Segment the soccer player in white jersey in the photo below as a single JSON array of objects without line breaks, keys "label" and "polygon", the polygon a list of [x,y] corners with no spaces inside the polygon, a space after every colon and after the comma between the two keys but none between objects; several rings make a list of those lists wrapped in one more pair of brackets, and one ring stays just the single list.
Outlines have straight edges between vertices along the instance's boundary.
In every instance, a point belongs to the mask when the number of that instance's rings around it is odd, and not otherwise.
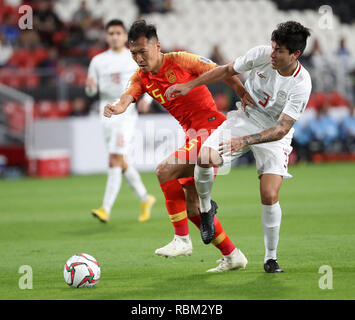
[{"label": "soccer player in white jersey", "polygon": [[[114,116],[110,119],[103,117],[103,112],[105,105],[117,99],[125,90],[130,78],[138,67],[132,58],[130,52],[126,47],[127,39],[127,34],[123,21],[114,19],[108,22],[106,26],[106,38],[109,48],[108,50],[95,56],[90,63],[88,72],[88,76],[86,86],[86,92],[89,96],[93,96],[99,92],[100,98],[100,112],[104,135],[109,155],[109,166],[106,187],[101,208],[92,210],[93,215],[103,222],[107,222],[110,217],[111,210],[119,192],[123,176],[139,199],[141,203],[141,210],[138,220],[142,222],[150,219],[151,209],[156,200],[154,196],[149,195],[137,170],[128,162],[127,157],[138,114],[135,104],[132,104],[124,114]],[[143,97],[139,103],[149,104],[152,99],[149,97]]]},{"label": "soccer player in white jersey", "polygon": [[[197,191],[199,195],[201,215],[209,216],[215,213],[211,207],[211,192],[214,179],[212,165],[226,165],[249,150],[253,152],[256,162],[257,173],[260,180],[260,192],[262,207],[262,223],[264,235],[265,254],[264,261],[264,270],[269,273],[284,272],[278,265],[276,252],[278,243],[281,220],[281,208],[279,202],[278,195],[283,179],[292,177],[288,172],[288,158],[292,149],[291,144],[294,129],[292,127],[302,114],[307,104],[311,91],[311,78],[306,69],[299,63],[298,59],[305,49],[307,40],[310,35],[309,30],[297,22],[289,21],[278,25],[277,29],[273,31],[271,38],[271,46],[259,46],[251,49],[245,55],[238,58],[232,63],[212,69],[189,82],[172,86],[165,92],[168,98],[186,94],[193,88],[203,84],[218,82],[240,73],[251,71],[244,85],[254,101],[254,105],[241,105],[240,109],[229,113],[226,120],[218,128],[204,143],[199,154],[198,163],[195,167],[195,182]],[[209,237],[213,237],[214,230],[212,224]],[[212,238],[204,239],[208,242]]]}]

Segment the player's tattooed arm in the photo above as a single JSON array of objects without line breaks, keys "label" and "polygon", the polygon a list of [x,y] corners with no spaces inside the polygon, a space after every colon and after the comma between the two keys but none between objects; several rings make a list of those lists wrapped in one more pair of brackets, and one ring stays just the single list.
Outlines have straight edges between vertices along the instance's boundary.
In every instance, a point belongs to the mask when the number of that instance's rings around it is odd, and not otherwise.
[{"label": "player's tattooed arm", "polygon": [[133,101],[134,103],[134,97],[127,93],[123,93],[120,98],[120,99],[115,100],[112,104],[107,104],[104,109],[104,116],[109,118],[113,115],[124,113],[128,107]]},{"label": "player's tattooed arm", "polygon": [[263,143],[275,141],[282,139],[289,131],[292,127],[296,120],[287,115],[282,113],[279,118],[276,125],[259,133],[254,134],[231,139],[227,141],[223,142],[219,145],[219,153],[227,155],[234,153],[248,145],[258,144]]}]

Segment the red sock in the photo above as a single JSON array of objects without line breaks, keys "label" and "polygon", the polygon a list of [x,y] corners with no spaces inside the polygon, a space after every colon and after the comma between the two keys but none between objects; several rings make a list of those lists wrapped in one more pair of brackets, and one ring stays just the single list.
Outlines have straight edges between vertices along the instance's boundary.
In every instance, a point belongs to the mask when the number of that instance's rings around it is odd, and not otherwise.
[{"label": "red sock", "polygon": [[[212,239],[212,244],[214,244],[221,252],[223,256],[228,255],[236,248],[235,246],[223,229],[223,228],[220,222],[216,216],[214,216],[215,234],[213,241]],[[201,220],[201,216],[200,215],[196,215],[192,217],[189,217],[190,221],[192,222],[200,229]]]},{"label": "red sock", "polygon": [[229,254],[236,248],[235,246],[226,233],[223,229],[223,228],[220,222],[216,216],[214,216],[215,231],[215,235],[213,240],[212,241],[212,242],[221,252],[224,256]]},{"label": "red sock", "polygon": [[175,234],[181,236],[185,236],[189,234],[188,226],[188,222],[186,209],[185,196],[182,186],[177,179],[173,179],[161,184],[161,188],[164,194],[165,199],[166,207],[168,211],[169,217],[173,225],[175,230]]}]

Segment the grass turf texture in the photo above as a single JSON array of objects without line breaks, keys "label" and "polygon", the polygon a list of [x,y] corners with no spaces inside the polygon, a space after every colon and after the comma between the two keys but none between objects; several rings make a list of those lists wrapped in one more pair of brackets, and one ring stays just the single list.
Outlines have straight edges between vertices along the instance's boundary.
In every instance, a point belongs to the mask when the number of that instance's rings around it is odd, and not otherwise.
[{"label": "grass turf texture", "polygon": [[[100,205],[106,179],[105,175],[87,176],[75,176],[64,179],[41,180],[28,178],[14,181],[0,181],[0,213],[1,273],[0,299],[122,299],[126,300],[145,299],[163,300],[168,299],[227,299],[355,299],[355,237],[354,233],[355,217],[355,164],[330,164],[319,165],[294,166],[289,169],[295,178],[284,182],[280,194],[280,201],[283,211],[280,239],[278,251],[279,264],[287,272],[283,274],[266,274],[263,269],[264,250],[258,180],[254,168],[235,168],[229,175],[217,177],[213,191],[213,198],[219,205],[218,216],[225,230],[236,245],[240,247],[249,260],[248,269],[216,274],[205,273],[207,269],[217,266],[215,260],[221,257],[219,251],[211,245],[206,246],[201,241],[199,232],[193,224],[189,223],[194,249],[193,256],[167,259],[154,255],[154,250],[166,244],[172,239],[173,233],[165,207],[162,193],[154,173],[141,175],[150,192],[156,196],[157,200],[151,220],[145,223],[138,223],[139,203],[127,185],[123,184],[109,223],[104,225],[91,216],[90,210]],[[94,289],[74,289],[67,286],[63,278],[63,265],[69,257],[80,252],[91,254],[100,262],[102,274],[99,284]],[[321,276],[318,269],[323,265],[330,265],[333,271],[333,289],[320,290],[318,282]],[[33,289],[21,290],[19,284],[21,265],[31,265],[33,272]]]}]

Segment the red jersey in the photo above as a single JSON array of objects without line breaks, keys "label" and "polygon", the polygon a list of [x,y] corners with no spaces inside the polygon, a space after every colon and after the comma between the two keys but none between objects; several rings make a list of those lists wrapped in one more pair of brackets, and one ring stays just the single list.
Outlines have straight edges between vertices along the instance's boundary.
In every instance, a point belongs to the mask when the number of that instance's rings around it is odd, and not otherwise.
[{"label": "red jersey", "polygon": [[139,97],[146,92],[156,100],[178,121],[185,131],[189,129],[193,129],[197,131],[201,129],[215,129],[226,119],[224,115],[218,111],[212,96],[207,87],[204,85],[194,88],[187,95],[174,98],[168,101],[164,94],[167,88],[176,83],[185,83],[214,68],[216,64],[209,60],[200,56],[185,52],[171,52],[164,55],[163,63],[159,71],[155,76],[150,73],[145,73],[138,69],[131,78],[126,93],[130,94],[137,101]]}]

